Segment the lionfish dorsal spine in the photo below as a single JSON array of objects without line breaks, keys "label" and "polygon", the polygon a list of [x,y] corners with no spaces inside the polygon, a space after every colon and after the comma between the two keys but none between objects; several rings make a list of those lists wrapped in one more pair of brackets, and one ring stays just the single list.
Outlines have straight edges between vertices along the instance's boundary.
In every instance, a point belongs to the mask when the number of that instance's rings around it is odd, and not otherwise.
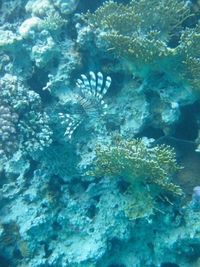
[{"label": "lionfish dorsal spine", "polygon": [[76,116],[68,114],[59,113],[61,120],[61,124],[68,124],[66,129],[65,134],[70,139],[77,128],[82,122],[85,117],[96,118],[102,114],[106,114],[107,105],[104,101],[103,98],[107,92],[111,84],[111,77],[107,76],[104,83],[103,73],[99,72],[96,74],[90,70],[89,75],[89,79],[86,75],[82,74],[80,78],[76,82],[77,88],[78,86],[79,91],[74,94],[74,96],[77,102],[83,109],[85,113],[78,114],[81,115],[78,119]]}]

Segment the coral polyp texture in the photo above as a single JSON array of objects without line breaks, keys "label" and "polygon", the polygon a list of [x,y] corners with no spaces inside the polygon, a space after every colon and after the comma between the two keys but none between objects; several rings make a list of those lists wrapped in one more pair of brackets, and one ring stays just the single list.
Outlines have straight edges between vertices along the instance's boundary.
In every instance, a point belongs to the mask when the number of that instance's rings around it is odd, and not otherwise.
[{"label": "coral polyp texture", "polygon": [[12,112],[6,105],[2,104],[0,107],[0,111],[1,117],[0,116],[1,132],[1,136],[0,151],[1,157],[3,157],[13,153],[14,150],[15,152],[16,144],[15,135],[17,134],[16,132],[16,128],[15,124],[16,124],[18,120],[18,116],[17,114]]},{"label": "coral polyp texture", "polygon": [[0,93],[1,117],[1,152],[3,156],[7,157],[11,157],[14,150],[20,149],[27,153],[31,153],[35,151],[40,150],[47,146],[51,143],[51,134],[52,132],[48,125],[48,116],[42,109],[42,105],[38,94],[24,87],[24,85],[19,81],[17,77],[7,74],[1,78],[0,84],[1,88]]},{"label": "coral polyp texture", "polygon": [[200,64],[199,53],[200,47],[199,42],[200,44],[200,24],[198,23],[195,28],[187,28],[182,34],[180,40],[180,45],[176,48],[177,52],[180,56],[181,60],[180,60],[182,64],[181,63],[180,69],[182,69],[182,71],[180,71],[180,75],[181,75],[185,78],[189,85],[190,85],[198,92],[200,89],[200,82],[199,78]]},{"label": "coral polyp texture", "polygon": [[111,145],[107,147],[97,147],[96,154],[96,159],[94,163],[95,167],[94,174],[97,176],[107,175],[110,176],[121,176],[124,180],[137,187],[137,184],[156,185],[161,190],[168,191],[174,194],[181,195],[182,193],[180,187],[174,185],[170,181],[173,175],[179,168],[176,162],[174,151],[169,147],[163,145],[159,146],[152,147],[148,147],[143,141],[139,140],[128,141],[124,140],[121,140],[115,144],[117,145]]},{"label": "coral polyp texture", "polygon": [[170,0],[164,1],[149,1],[144,0],[140,1],[130,1],[130,3],[126,5],[117,3],[113,1],[106,1],[101,7],[96,10],[94,14],[88,13],[85,17],[86,20],[93,28],[100,29],[98,37],[107,43],[107,49],[125,58],[129,61],[134,61],[134,63],[139,63],[139,66],[148,63],[153,63],[166,57],[173,55],[173,50],[168,46],[168,42],[175,33],[175,32],[190,15],[190,10],[184,1],[174,1]]},{"label": "coral polyp texture", "polygon": [[[116,55],[122,57],[127,63],[132,72],[143,77],[152,71],[169,72],[171,79],[173,75],[170,70],[170,65],[172,70],[177,71],[179,78],[187,83],[195,89],[199,89],[199,82],[198,78],[199,68],[198,48],[199,40],[199,26],[192,28],[186,28],[183,32],[183,26],[186,21],[193,17],[189,3],[184,1],[174,1],[170,0],[162,1],[145,1],[147,0],[137,1],[132,0],[127,5],[111,1],[107,1],[93,13],[88,12],[82,19],[96,32],[97,39],[97,43],[108,51],[112,52]],[[176,41],[178,35],[181,36],[179,42]]]},{"label": "coral polyp texture", "polygon": [[12,0],[0,2],[0,267],[200,267],[200,184],[199,180],[200,166],[200,32],[200,1],[188,0],[91,0]]},{"label": "coral polyp texture", "polygon": [[[132,215],[128,215],[133,218],[147,216],[148,212],[153,213],[153,208],[155,199],[160,193],[164,194],[169,193],[180,197],[183,193],[180,187],[170,181],[180,168],[176,162],[175,154],[172,148],[163,145],[150,147],[143,141],[138,139],[138,140],[127,141],[119,138],[115,143],[108,146],[97,147],[96,152],[96,158],[94,162],[94,170],[90,174],[99,177],[103,176],[114,177],[119,177],[130,184],[129,189],[129,194],[132,194],[133,201],[138,200],[132,207]],[[146,209],[146,213],[141,211]],[[150,205],[150,212],[148,210]]]}]

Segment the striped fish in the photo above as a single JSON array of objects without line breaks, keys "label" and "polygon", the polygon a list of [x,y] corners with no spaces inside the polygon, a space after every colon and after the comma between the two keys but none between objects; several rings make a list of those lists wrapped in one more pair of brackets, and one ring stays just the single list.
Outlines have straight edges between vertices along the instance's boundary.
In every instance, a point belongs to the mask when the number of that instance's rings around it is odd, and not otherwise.
[{"label": "striped fish", "polygon": [[104,83],[103,78],[103,74],[99,71],[96,76],[94,72],[89,72],[90,79],[88,79],[85,75],[81,74],[81,79],[78,79],[76,84],[79,89],[79,94],[76,94],[76,98],[80,105],[82,106],[86,113],[89,117],[93,117],[101,115],[101,113],[105,114],[105,109],[106,111],[107,106],[103,99],[103,98],[107,92],[111,84],[111,79],[108,75]]},{"label": "striped fish", "polygon": [[72,115],[68,114],[59,113],[59,116],[62,121],[62,123],[67,125],[66,129],[65,134],[70,140],[74,132],[86,117],[90,118],[90,119],[99,117],[103,114],[104,116],[106,113],[107,104],[104,102],[103,98],[107,92],[111,84],[111,79],[108,75],[104,81],[102,72],[98,72],[96,76],[94,72],[90,71],[88,79],[86,75],[82,74],[80,79],[77,79],[76,85],[78,89],[76,94],[74,96],[78,103],[84,111],[80,114],[80,119],[78,119]]}]

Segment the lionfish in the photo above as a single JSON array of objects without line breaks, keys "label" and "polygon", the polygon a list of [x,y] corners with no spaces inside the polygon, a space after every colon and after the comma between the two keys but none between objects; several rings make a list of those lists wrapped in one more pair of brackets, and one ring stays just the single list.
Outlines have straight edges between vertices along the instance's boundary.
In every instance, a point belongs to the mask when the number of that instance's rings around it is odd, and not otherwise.
[{"label": "lionfish", "polygon": [[65,135],[70,139],[77,128],[83,121],[87,116],[89,119],[96,118],[106,114],[107,105],[103,99],[109,88],[111,84],[111,77],[107,76],[104,83],[103,73],[99,72],[95,75],[96,74],[90,70],[89,74],[89,78],[83,74],[82,74],[80,79],[77,79],[76,85],[77,87],[77,93],[73,94],[77,102],[81,107],[84,112],[82,112],[80,118],[77,119],[74,115],[68,114],[59,113],[59,117],[61,118],[63,124],[67,124],[67,129],[66,127]]}]

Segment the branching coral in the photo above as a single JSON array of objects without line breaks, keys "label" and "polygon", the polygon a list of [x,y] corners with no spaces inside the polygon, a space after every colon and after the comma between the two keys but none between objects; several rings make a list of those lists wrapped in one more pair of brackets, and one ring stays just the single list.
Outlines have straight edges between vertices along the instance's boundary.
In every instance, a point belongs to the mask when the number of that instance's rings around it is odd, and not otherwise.
[{"label": "branching coral", "polygon": [[180,26],[181,24],[190,14],[189,8],[185,5],[184,1],[179,1],[165,0],[159,1],[155,0],[151,1],[142,0],[138,1],[137,0],[133,0],[127,5],[119,4],[113,1],[108,1],[104,3],[101,7],[96,10],[94,14],[87,13],[86,17],[92,25],[103,29],[107,32],[116,32],[120,34],[130,36],[134,33],[138,32],[136,33],[143,35],[148,34],[150,31],[155,30],[159,31],[160,39],[164,41],[168,39],[173,30]]},{"label": "branching coral", "polygon": [[[131,185],[130,187],[133,197],[137,204],[133,204],[136,213],[141,215],[134,216],[142,217],[146,214],[152,213],[154,198],[161,193],[169,193],[173,195],[181,195],[182,191],[180,187],[171,182],[173,175],[181,168],[177,165],[174,150],[168,146],[162,145],[153,147],[149,147],[141,140],[137,140],[127,141],[122,139],[113,144],[105,147],[101,146],[97,147],[96,154],[96,159],[94,163],[94,169],[92,174],[96,176],[101,176],[105,175],[113,177],[114,176],[119,176]],[[136,208],[141,209],[141,206],[145,207],[146,200],[148,200],[148,212],[145,208],[143,213]],[[136,202],[136,195],[139,200]]]},{"label": "branching coral", "polygon": [[98,8],[94,14],[87,13],[85,17],[86,22],[101,32],[98,36],[99,38],[107,43],[108,49],[112,49],[116,54],[132,60],[140,61],[138,63],[151,63],[160,58],[173,54],[173,50],[168,47],[167,43],[170,39],[176,29],[180,27],[183,21],[190,16],[190,11],[184,1],[175,1],[171,0],[159,1],[154,0],[152,1],[141,0],[141,1],[132,0],[128,5],[119,4],[112,1],[107,1],[99,8]]},{"label": "branching coral", "polygon": [[163,72],[175,82],[179,82],[185,86],[191,86],[193,90],[200,91],[200,85],[199,75],[200,71],[200,60],[199,56],[200,46],[200,23],[192,28],[185,28],[190,17],[194,15],[190,9],[189,5],[185,1],[171,0],[154,1],[140,0],[132,0],[129,4],[125,5],[112,1],[107,1],[93,13],[88,12],[83,18],[86,23],[93,29],[96,35],[98,44],[105,49],[124,59],[131,71],[145,79],[149,73],[159,72]]},{"label": "branching coral", "polygon": [[171,183],[170,180],[173,175],[179,168],[176,162],[174,150],[168,146],[162,145],[151,148],[145,145],[145,143],[140,140],[136,140],[131,141],[121,140],[115,145],[111,145],[107,147],[97,147],[96,154],[95,169],[94,173],[98,176],[104,175],[113,176],[122,176],[124,179],[132,184],[140,183],[151,184],[155,185],[164,190],[176,194],[181,194],[181,191],[179,187]]},{"label": "branching coral", "polygon": [[180,64],[181,62],[180,71],[180,76],[184,78],[193,88],[195,91],[195,89],[199,91],[200,89],[200,80],[199,76],[200,72],[200,58],[199,54],[200,48],[200,24],[197,24],[195,28],[189,28],[184,31],[181,36],[179,45],[176,49],[176,53],[180,58]]}]

